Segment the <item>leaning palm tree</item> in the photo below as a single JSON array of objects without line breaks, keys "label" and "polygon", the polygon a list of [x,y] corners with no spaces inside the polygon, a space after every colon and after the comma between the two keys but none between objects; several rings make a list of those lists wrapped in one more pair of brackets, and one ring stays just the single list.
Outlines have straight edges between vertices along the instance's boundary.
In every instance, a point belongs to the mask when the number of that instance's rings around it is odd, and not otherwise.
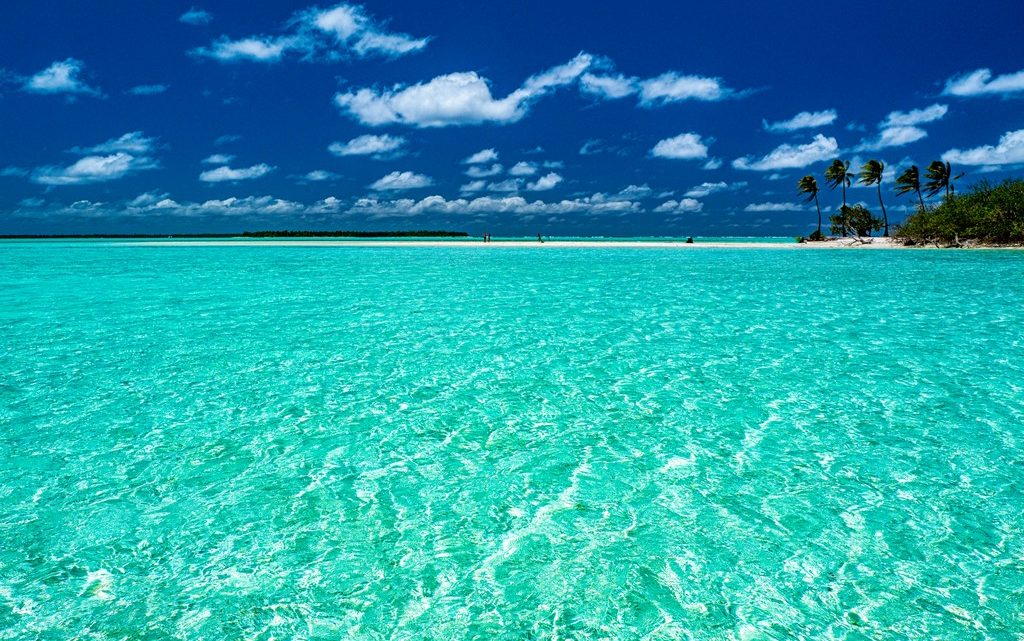
[{"label": "leaning palm tree", "polygon": [[845,237],[846,233],[846,190],[850,185],[854,175],[848,171],[849,167],[849,163],[836,158],[824,173],[825,181],[833,191],[836,187],[842,186],[843,204],[840,212],[842,220],[841,228],[841,232]]},{"label": "leaning palm tree", "polygon": [[822,236],[821,228],[822,220],[820,205],[818,199],[819,189],[815,178],[811,175],[807,175],[798,181],[797,186],[799,192],[806,195],[807,202],[814,201],[816,205],[818,220],[817,230],[815,234],[815,239],[821,240]]},{"label": "leaning palm tree", "polygon": [[872,159],[864,164],[860,172],[858,182],[866,186],[876,185],[879,200],[883,215],[884,227],[884,236],[889,237],[889,228],[887,214],[882,197],[881,190],[881,186],[885,165],[880,161]]},{"label": "leaning palm tree", "polygon": [[925,191],[931,197],[944,190],[946,198],[954,191],[953,182],[963,176],[963,172],[956,176],[952,176],[951,164],[948,162],[934,161],[927,168],[926,173],[927,181],[924,186]]},{"label": "leaning palm tree", "polygon": [[922,198],[919,171],[917,165],[912,165],[896,178],[896,191],[897,195],[902,195],[913,192],[918,195],[921,209],[924,210],[925,206]]}]

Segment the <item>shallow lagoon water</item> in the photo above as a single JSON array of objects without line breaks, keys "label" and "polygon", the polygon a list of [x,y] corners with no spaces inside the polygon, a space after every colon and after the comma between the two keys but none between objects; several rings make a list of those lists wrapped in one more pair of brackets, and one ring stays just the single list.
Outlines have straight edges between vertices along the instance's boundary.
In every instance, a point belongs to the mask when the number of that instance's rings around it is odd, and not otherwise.
[{"label": "shallow lagoon water", "polygon": [[0,245],[0,639],[251,639],[1020,639],[1024,630],[1024,254],[1014,252],[547,249],[276,247],[151,247],[126,244],[19,242]]}]

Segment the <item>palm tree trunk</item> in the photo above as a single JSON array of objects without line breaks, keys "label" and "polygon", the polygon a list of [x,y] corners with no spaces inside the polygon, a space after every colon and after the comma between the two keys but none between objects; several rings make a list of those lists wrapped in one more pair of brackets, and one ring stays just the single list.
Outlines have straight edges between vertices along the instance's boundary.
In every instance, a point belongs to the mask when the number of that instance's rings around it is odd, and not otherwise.
[{"label": "palm tree trunk", "polygon": [[814,194],[818,217],[817,238],[820,240],[822,236],[821,230],[822,220],[820,205],[818,200],[817,193]]},{"label": "palm tree trunk", "polygon": [[926,209],[925,208],[925,204],[924,204],[922,195],[920,189],[917,189],[916,191],[919,198],[919,202],[922,210]]},{"label": "palm tree trunk", "polygon": [[881,190],[881,179],[877,184],[879,202],[883,213],[884,227],[884,236],[887,237],[889,236],[889,226],[887,217],[887,213],[882,199]]},{"label": "palm tree trunk", "polygon": [[842,187],[843,202],[841,212],[840,212],[842,224],[841,225],[842,234],[844,237],[847,235],[846,220],[846,189],[845,178],[844,176]]}]

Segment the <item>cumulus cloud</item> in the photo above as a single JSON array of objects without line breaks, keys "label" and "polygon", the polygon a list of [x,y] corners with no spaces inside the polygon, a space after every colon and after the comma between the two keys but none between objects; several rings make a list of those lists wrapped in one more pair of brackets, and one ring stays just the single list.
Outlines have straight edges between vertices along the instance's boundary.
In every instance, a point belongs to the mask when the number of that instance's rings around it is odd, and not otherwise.
[{"label": "cumulus cloud", "polygon": [[337,174],[323,170],[313,170],[304,175],[302,178],[307,181],[314,182],[322,182],[331,180],[337,178]]},{"label": "cumulus cloud", "polygon": [[502,181],[491,183],[487,187],[488,191],[497,192],[515,192],[519,191],[522,185],[522,179],[510,178]]},{"label": "cumulus cloud", "polygon": [[394,171],[379,179],[369,186],[376,191],[404,190],[422,188],[432,185],[433,181],[427,176],[409,171]]},{"label": "cumulus cloud", "polygon": [[462,198],[449,200],[439,195],[429,196],[418,201],[413,199],[379,200],[375,198],[361,198],[349,209],[347,213],[364,215],[373,218],[414,216],[427,213],[461,215],[466,214],[512,214],[525,215],[626,213],[643,210],[639,202],[612,199],[604,194],[599,193],[588,197],[552,202],[538,200],[530,201],[521,196],[481,196],[471,200]]},{"label": "cumulus cloud", "polygon": [[697,133],[685,133],[674,137],[661,140],[651,149],[651,156],[669,159],[702,159],[707,157],[708,148]]},{"label": "cumulus cloud", "polygon": [[272,172],[275,168],[264,163],[262,163],[246,168],[235,169],[228,166],[222,166],[202,172],[199,177],[200,181],[213,183],[220,182],[231,182],[258,179]]},{"label": "cumulus cloud", "polygon": [[485,180],[476,180],[465,184],[460,187],[460,192],[465,193],[472,193],[481,191],[485,189],[487,184]]},{"label": "cumulus cloud", "polygon": [[555,172],[550,172],[543,176],[539,177],[536,181],[528,183],[527,188],[530,191],[546,191],[554,188],[563,181],[563,177]]},{"label": "cumulus cloud", "polygon": [[813,128],[831,125],[837,119],[837,112],[834,108],[822,111],[812,112],[807,111],[801,112],[787,120],[769,123],[766,119],[762,122],[766,131],[777,133],[784,133],[806,128]]},{"label": "cumulus cloud", "polygon": [[475,165],[468,167],[465,173],[468,176],[472,178],[486,178],[500,174],[503,170],[503,165],[496,163],[489,166]]},{"label": "cumulus cloud", "polygon": [[81,94],[99,96],[101,91],[86,84],[80,77],[84,67],[84,63],[74,58],[69,58],[62,61],[56,61],[43,70],[26,79],[22,88],[27,92],[41,94]]},{"label": "cumulus cloud", "polygon": [[213,17],[209,12],[195,7],[194,6],[180,16],[179,17],[179,21],[186,24],[195,25],[204,25],[210,23]]},{"label": "cumulus cloud", "polygon": [[498,152],[492,148],[488,148],[475,153],[466,158],[461,162],[464,164],[479,164],[490,163],[498,160],[499,156]]},{"label": "cumulus cloud", "polygon": [[243,38],[238,40],[231,40],[225,37],[215,41],[208,47],[201,47],[193,51],[197,55],[211,58],[222,62],[245,61],[275,62],[280,60],[288,50],[295,45],[296,39],[288,37],[260,37]]},{"label": "cumulus cloud", "polygon": [[875,151],[887,148],[906,145],[927,137],[927,131],[915,126],[896,126],[882,129],[876,137],[865,139],[854,149],[858,151]]},{"label": "cumulus cloud", "polygon": [[75,147],[68,151],[83,156],[69,166],[41,166],[30,173],[30,181],[49,186],[63,186],[89,184],[114,180],[142,171],[158,167],[157,161],[151,157],[156,145],[156,139],[145,135],[141,132],[131,132],[90,147]]},{"label": "cumulus cloud", "polygon": [[996,145],[987,145],[963,150],[957,149],[952,149],[943,154],[942,159],[953,164],[994,166],[1024,163],[1024,128],[1003,134]]},{"label": "cumulus cloud", "polygon": [[230,163],[235,159],[235,155],[217,153],[209,156],[201,161],[203,164],[220,165],[225,165]]},{"label": "cumulus cloud", "polygon": [[320,60],[335,61],[352,56],[361,57],[376,56],[394,58],[421,50],[427,45],[429,38],[416,38],[407,34],[387,31],[383,25],[368,15],[362,6],[341,3],[325,9],[313,8],[296,13],[288,23],[288,32],[276,35],[259,35],[233,39],[223,36],[209,45],[192,50],[194,54],[223,62],[243,61],[274,62],[281,60],[286,54],[292,53],[305,60]]},{"label": "cumulus cloud", "polygon": [[732,164],[733,168],[745,170],[766,171],[804,167],[812,163],[831,159],[839,152],[839,146],[835,138],[817,134],[810,143],[799,145],[782,144],[761,158],[756,160],[749,156],[735,159]]},{"label": "cumulus cloud", "polygon": [[714,170],[718,169],[723,165],[723,161],[719,158],[710,158],[702,167],[702,169],[707,170]]},{"label": "cumulus cloud", "polygon": [[703,207],[703,203],[693,198],[684,198],[680,200],[669,200],[656,207],[654,211],[660,213],[694,213],[702,211]]},{"label": "cumulus cloud", "polygon": [[693,187],[683,195],[685,196],[695,198],[702,198],[712,194],[728,190],[730,187],[728,183],[724,182],[717,182],[713,183],[705,182],[700,185]]},{"label": "cumulus cloud", "polygon": [[950,78],[946,83],[943,94],[965,97],[992,95],[1006,95],[1024,91],[1024,70],[994,77],[990,69],[984,68]]},{"label": "cumulus cloud", "polygon": [[392,156],[407,142],[405,137],[385,135],[362,135],[352,139],[346,143],[334,142],[327,149],[336,156],[349,156],[370,155],[376,158],[381,158]]},{"label": "cumulus cloud", "polygon": [[921,109],[916,109],[906,112],[894,111],[888,114],[886,118],[879,126],[883,128],[893,127],[914,126],[929,123],[942,119],[948,112],[948,106],[943,104],[934,104]]},{"label": "cumulus cloud", "polygon": [[127,153],[120,152],[103,156],[93,155],[84,157],[67,167],[58,167],[50,166],[37,168],[30,177],[33,182],[49,186],[59,186],[78,185],[103,182],[119,179],[136,172],[157,167],[156,161],[145,157],[136,157]]},{"label": "cumulus cloud", "polygon": [[146,96],[164,93],[169,89],[169,86],[164,84],[152,84],[150,85],[140,85],[133,87],[127,91],[128,94],[138,96]]},{"label": "cumulus cloud", "polygon": [[748,204],[744,209],[745,212],[776,212],[803,211],[807,208],[801,204],[785,203],[776,203],[766,202],[757,204]]},{"label": "cumulus cloud", "polygon": [[149,154],[154,150],[156,139],[152,137],[148,137],[139,131],[127,133],[117,138],[111,139],[93,146],[84,148],[76,147],[71,149],[71,153],[86,154],[94,153],[98,154],[122,152],[141,155]]},{"label": "cumulus cloud", "polygon": [[429,81],[408,86],[396,85],[389,89],[380,90],[365,88],[337,94],[334,101],[342,111],[365,125],[374,126],[397,124],[419,127],[441,127],[457,125],[508,124],[523,119],[535,101],[561,87],[574,83],[592,64],[593,56],[581,53],[568,62],[528,78],[519,89],[502,98],[496,98],[492,95],[489,81],[475,72],[457,72],[436,77]]},{"label": "cumulus cloud", "polygon": [[538,170],[536,165],[533,163],[522,161],[517,163],[509,169],[509,174],[515,176],[527,176],[535,174]]},{"label": "cumulus cloud", "polygon": [[918,126],[942,119],[948,113],[948,105],[934,104],[927,107],[906,112],[896,111],[890,112],[885,119],[879,125],[880,132],[874,137],[862,140],[860,144],[853,149],[857,151],[875,151],[887,148],[906,145],[927,137],[927,132]]},{"label": "cumulus cloud", "polygon": [[720,79],[693,75],[681,75],[675,72],[668,72],[659,76],[639,82],[639,90],[640,104],[644,106],[655,106],[687,100],[717,101],[728,97],[734,92],[723,86]]},{"label": "cumulus cloud", "polygon": [[580,79],[580,89],[585,93],[595,95],[605,99],[617,99],[629,96],[637,92],[637,79],[618,75],[610,75],[600,76],[590,73],[586,73]]}]

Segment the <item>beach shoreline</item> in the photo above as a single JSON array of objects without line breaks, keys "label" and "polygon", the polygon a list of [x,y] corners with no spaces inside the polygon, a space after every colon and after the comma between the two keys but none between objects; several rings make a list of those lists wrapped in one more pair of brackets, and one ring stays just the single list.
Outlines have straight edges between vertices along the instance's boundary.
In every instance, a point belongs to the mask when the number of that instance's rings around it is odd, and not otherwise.
[{"label": "beach shoreline", "polygon": [[[591,249],[608,248],[651,249],[733,249],[808,250],[831,250],[854,249],[877,250],[924,250],[947,249],[930,245],[906,246],[890,238],[875,237],[859,240],[850,238],[817,242],[792,243],[747,241],[727,242],[716,241],[687,243],[683,240],[674,241],[654,240],[650,241],[634,240],[547,240],[540,242],[533,240],[497,240],[489,242],[466,240],[376,240],[320,239],[302,240],[288,239],[200,240],[196,241],[178,240],[164,240],[121,242],[118,246],[189,247],[387,247],[519,249],[531,248],[542,249]],[[1024,249],[1023,247],[977,246],[966,249]]]}]

